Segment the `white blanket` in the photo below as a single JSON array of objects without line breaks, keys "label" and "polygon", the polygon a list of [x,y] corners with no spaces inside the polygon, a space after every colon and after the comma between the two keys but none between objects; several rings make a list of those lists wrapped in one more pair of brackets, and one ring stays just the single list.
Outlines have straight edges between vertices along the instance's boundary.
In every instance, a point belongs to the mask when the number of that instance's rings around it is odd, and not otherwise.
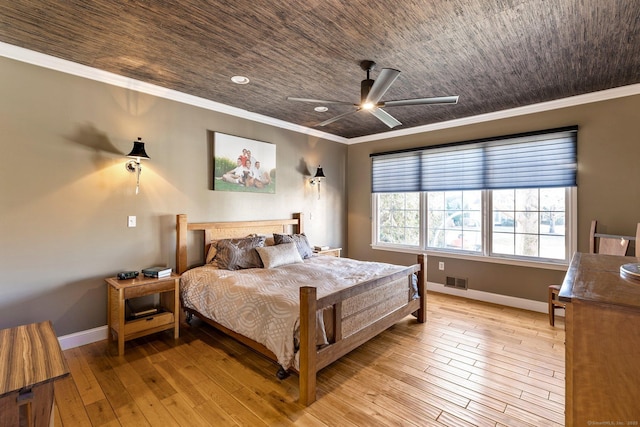
[{"label": "white blanket", "polygon": [[[319,298],[367,280],[388,275],[407,267],[383,263],[366,262],[327,256],[315,256],[301,263],[286,265],[271,269],[258,268],[233,271],[219,269],[211,265],[195,268],[184,273],[180,282],[181,295],[184,306],[195,310],[218,323],[263,345],[275,354],[280,365],[286,369],[296,365],[295,360],[296,344],[294,338],[297,334],[299,326],[299,287],[304,286],[313,286],[317,288],[317,297]],[[322,336],[317,337],[318,344],[327,343],[322,329]]]}]

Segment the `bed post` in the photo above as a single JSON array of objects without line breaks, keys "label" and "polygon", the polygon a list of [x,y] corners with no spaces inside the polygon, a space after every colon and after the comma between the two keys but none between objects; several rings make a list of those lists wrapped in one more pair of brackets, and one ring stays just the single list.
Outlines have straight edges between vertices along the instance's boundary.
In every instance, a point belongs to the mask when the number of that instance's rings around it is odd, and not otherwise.
[{"label": "bed post", "polygon": [[298,213],[293,213],[292,215],[293,219],[297,219],[298,220],[298,224],[297,231],[295,230],[292,232],[297,233],[304,233],[304,213],[300,212]]},{"label": "bed post", "polygon": [[187,214],[178,214],[176,218],[176,229],[177,233],[176,238],[176,270],[179,275],[185,272],[187,268]]},{"label": "bed post", "polygon": [[420,298],[420,307],[417,314],[417,321],[420,323],[426,323],[427,301],[427,270],[426,255],[422,254],[418,254],[418,262],[421,268],[418,274],[418,291]]},{"label": "bed post", "polygon": [[303,406],[308,406],[316,400],[316,322],[317,300],[316,287],[300,287],[300,329],[299,392],[300,396],[299,401]]}]

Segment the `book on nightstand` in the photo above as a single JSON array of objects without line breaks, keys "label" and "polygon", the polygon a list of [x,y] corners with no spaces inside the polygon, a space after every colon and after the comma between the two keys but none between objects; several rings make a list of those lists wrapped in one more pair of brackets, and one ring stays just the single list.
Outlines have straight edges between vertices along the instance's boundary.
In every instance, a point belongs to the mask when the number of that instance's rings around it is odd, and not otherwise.
[{"label": "book on nightstand", "polygon": [[314,250],[317,251],[321,251],[328,250],[329,248],[329,246],[314,246]]},{"label": "book on nightstand", "polygon": [[143,269],[142,272],[145,277],[156,278],[160,278],[167,277],[171,276],[172,270],[171,268],[158,266],[156,267],[151,267]]}]

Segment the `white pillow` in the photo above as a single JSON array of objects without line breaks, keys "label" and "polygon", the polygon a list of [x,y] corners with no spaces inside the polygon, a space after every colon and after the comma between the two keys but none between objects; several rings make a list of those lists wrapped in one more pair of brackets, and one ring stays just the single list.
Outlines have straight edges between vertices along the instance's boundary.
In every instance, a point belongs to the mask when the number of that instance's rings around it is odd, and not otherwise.
[{"label": "white pillow", "polygon": [[275,268],[284,265],[298,263],[302,263],[303,261],[298,251],[295,243],[289,243],[272,246],[258,247],[255,248],[261,259],[265,268]]}]

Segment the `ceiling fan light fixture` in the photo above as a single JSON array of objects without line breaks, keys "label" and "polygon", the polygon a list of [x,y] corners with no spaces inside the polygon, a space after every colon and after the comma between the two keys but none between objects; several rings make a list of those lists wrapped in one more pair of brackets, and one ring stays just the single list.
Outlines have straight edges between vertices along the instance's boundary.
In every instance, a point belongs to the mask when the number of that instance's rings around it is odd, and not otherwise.
[{"label": "ceiling fan light fixture", "polygon": [[[363,110],[367,111],[378,119],[390,128],[402,125],[402,123],[387,112],[383,108],[398,106],[425,105],[450,104],[456,104],[458,101],[458,96],[445,96],[425,98],[415,98],[387,101],[381,100],[399,76],[400,71],[392,68],[383,68],[375,80],[370,78],[370,74],[377,64],[374,61],[366,60],[360,63],[361,68],[367,73],[367,78],[361,81],[360,88],[360,104],[341,101],[306,98],[287,97],[286,99],[291,101],[310,102],[320,104],[335,104],[348,105],[356,108],[343,113],[317,124],[318,127],[323,127]],[[327,111],[326,107],[320,106],[315,108],[315,111],[320,112]]]},{"label": "ceiling fan light fixture", "polygon": [[231,76],[231,81],[234,83],[242,85],[248,84],[250,81],[250,79],[244,76],[237,75],[232,77]]},{"label": "ceiling fan light fixture", "polygon": [[314,108],[314,110],[317,112],[324,112],[328,111],[328,107],[324,106],[319,106]]}]

